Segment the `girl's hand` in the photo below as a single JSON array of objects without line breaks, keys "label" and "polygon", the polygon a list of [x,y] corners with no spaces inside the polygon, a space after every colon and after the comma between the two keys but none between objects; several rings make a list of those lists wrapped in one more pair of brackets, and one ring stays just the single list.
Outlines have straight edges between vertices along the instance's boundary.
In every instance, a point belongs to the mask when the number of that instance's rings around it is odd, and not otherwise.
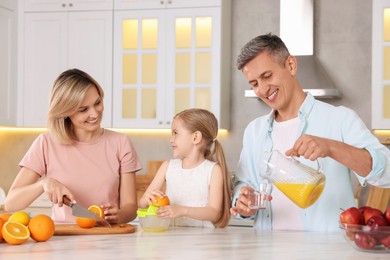
[{"label": "girl's hand", "polygon": [[179,217],[186,216],[187,212],[187,211],[186,207],[177,205],[169,205],[167,206],[160,207],[157,209],[157,213],[158,217],[167,218],[175,218]]},{"label": "girl's hand", "polygon": [[143,198],[147,204],[147,205],[151,205],[153,201],[154,202],[158,202],[157,201],[155,197],[156,196],[158,196],[162,198],[166,196],[166,194],[159,190],[155,190],[144,194],[143,197]]},{"label": "girl's hand", "polygon": [[59,207],[62,207],[63,203],[63,196],[67,196],[70,200],[74,200],[73,194],[60,182],[52,178],[46,178],[42,180],[44,193],[45,192],[46,193],[50,201],[54,203],[54,204],[58,204]]},{"label": "girl's hand", "polygon": [[118,223],[119,216],[120,214],[120,210],[117,204],[113,203],[108,203],[100,206],[103,207],[105,216],[105,219],[110,223]]}]

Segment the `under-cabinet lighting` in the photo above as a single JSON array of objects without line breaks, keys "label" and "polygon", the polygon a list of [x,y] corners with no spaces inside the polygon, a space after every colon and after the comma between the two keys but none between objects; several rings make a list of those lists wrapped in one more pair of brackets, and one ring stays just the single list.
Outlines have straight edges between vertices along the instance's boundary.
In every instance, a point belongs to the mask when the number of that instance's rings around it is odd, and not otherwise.
[{"label": "under-cabinet lighting", "polygon": [[[131,129],[111,128],[107,128],[113,131],[115,131],[123,133],[146,134],[171,134],[171,129]],[[47,128],[39,128],[19,127],[1,127],[0,125],[0,131],[3,132],[27,132],[32,133],[43,132],[47,131]],[[229,130],[223,129],[219,129],[218,134],[227,134]]]}]

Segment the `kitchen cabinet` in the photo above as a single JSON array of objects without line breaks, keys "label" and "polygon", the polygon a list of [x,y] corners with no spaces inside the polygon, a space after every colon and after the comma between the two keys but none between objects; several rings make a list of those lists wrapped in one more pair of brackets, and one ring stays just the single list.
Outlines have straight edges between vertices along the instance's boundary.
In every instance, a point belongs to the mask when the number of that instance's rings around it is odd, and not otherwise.
[{"label": "kitchen cabinet", "polygon": [[24,11],[29,12],[43,12],[47,11],[51,12],[56,11],[69,11],[73,10],[77,11],[106,10],[112,10],[113,6],[113,0],[24,0]]},{"label": "kitchen cabinet", "polygon": [[0,125],[10,125],[15,124],[16,112],[16,97],[17,93],[16,84],[16,71],[15,73],[16,66],[15,43],[16,39],[15,14],[14,7],[10,1],[0,0],[0,33],[1,37],[0,46],[0,114]]},{"label": "kitchen cabinet", "polygon": [[372,29],[373,27],[372,40],[372,129],[390,129],[390,0],[377,0],[373,2],[373,22]]},{"label": "kitchen cabinet", "polygon": [[221,128],[229,128],[230,50],[230,1],[184,1],[180,0],[162,1],[118,1],[114,1],[114,40],[113,127],[138,128],[170,128],[172,118],[177,113],[185,109],[194,107],[207,109],[213,112],[219,121]]},{"label": "kitchen cabinet", "polygon": [[[104,1],[111,2],[111,10],[97,10],[93,3],[102,1],[74,1],[72,8],[65,8],[59,12],[58,7],[49,8],[52,2],[60,3],[60,1],[37,1],[24,1],[26,8],[21,16],[23,26],[20,41],[21,45],[20,50],[21,55],[18,76],[21,86],[21,94],[18,98],[18,105],[22,112],[18,120],[20,126],[39,127],[46,126],[46,118],[50,92],[54,81],[59,74],[68,68],[78,68],[88,73],[100,83],[105,92],[104,102],[105,109],[102,126],[107,127],[111,126],[112,78],[112,40],[113,24],[112,1]],[[77,9],[77,3],[90,2],[90,10],[85,12],[85,8]],[[39,9],[46,2],[47,5]]]}]

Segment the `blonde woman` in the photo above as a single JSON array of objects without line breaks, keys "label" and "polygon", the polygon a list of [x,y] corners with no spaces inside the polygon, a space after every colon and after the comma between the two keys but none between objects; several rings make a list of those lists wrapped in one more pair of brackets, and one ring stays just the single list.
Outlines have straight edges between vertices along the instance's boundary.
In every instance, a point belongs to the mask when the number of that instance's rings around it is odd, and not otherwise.
[{"label": "blonde woman", "polygon": [[[177,114],[174,118],[172,125],[172,137],[171,142],[174,159],[164,162],[157,172],[155,177],[140,200],[139,205],[144,208],[150,205],[152,201],[156,200],[154,196],[164,197],[167,194],[172,205],[160,207],[157,211],[158,217],[169,218],[175,218],[175,225],[179,226],[216,227],[224,227],[228,224],[230,217],[229,211],[231,200],[231,194],[230,177],[228,173],[224,155],[221,145],[217,139],[218,129],[218,123],[216,118],[211,112],[201,109],[188,109]],[[164,183],[166,186],[166,193],[162,191]]]},{"label": "blonde woman", "polygon": [[103,206],[106,218],[111,223],[125,223],[133,220],[136,216],[137,204],[135,182],[135,173],[142,168],[137,154],[130,140],[126,135],[101,128],[101,122],[104,110],[103,101],[104,94],[100,85],[88,74],[77,69],[71,69],[64,72],[55,80],[50,99],[50,105],[48,115],[48,132],[39,135],[23,158],[20,163],[21,168],[9,191],[5,201],[5,206],[8,211],[14,211],[23,209],[28,206],[42,193],[46,193],[53,204],[52,209],[52,217],[55,222],[75,222],[69,207],[63,205],[64,194],[84,207],[94,204]]}]

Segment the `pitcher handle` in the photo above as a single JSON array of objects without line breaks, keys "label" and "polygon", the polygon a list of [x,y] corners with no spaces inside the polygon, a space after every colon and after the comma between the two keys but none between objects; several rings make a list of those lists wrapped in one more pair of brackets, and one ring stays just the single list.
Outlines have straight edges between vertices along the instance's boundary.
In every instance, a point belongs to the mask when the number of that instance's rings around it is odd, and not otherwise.
[{"label": "pitcher handle", "polygon": [[[317,172],[322,173],[323,173],[322,168],[322,164],[320,160],[318,159],[316,159],[317,165]],[[291,154],[291,159],[295,162],[299,162],[296,158],[296,156],[292,155]]]}]

